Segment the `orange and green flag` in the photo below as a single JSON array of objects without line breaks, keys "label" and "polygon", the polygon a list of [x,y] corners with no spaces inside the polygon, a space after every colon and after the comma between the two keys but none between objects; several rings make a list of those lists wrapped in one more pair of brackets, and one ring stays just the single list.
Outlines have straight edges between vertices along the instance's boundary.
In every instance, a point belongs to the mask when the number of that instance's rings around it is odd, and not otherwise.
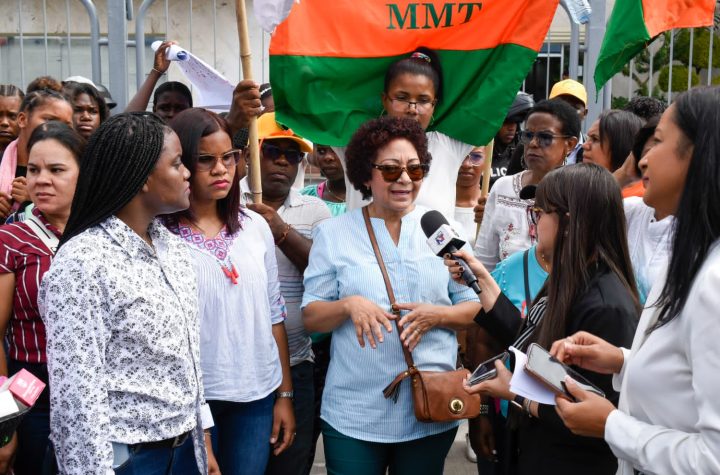
[{"label": "orange and green flag", "polygon": [[381,96],[385,72],[391,63],[407,56],[419,46],[429,47],[439,54],[443,72],[443,100],[436,107],[430,130],[437,130],[466,143],[484,145],[490,141],[502,124],[507,110],[534,62],[552,22],[559,0],[489,0],[478,2],[375,0],[303,0],[295,4],[286,20],[277,27],[270,44],[270,74],[278,120],[310,140],[329,145],[345,145],[361,123],[382,114]]},{"label": "orange and green flag", "polygon": [[671,29],[709,26],[713,24],[713,17],[716,0],[616,0],[606,31],[596,65],[594,77],[596,88],[599,92],[601,87],[649,44],[658,35]]}]

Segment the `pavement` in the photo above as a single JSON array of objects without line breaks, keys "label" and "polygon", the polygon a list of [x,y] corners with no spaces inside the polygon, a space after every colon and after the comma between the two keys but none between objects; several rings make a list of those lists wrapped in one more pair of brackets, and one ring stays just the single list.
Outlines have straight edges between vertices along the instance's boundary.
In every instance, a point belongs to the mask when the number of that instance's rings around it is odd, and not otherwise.
[{"label": "pavement", "polygon": [[[444,474],[447,475],[477,475],[477,470],[476,465],[467,460],[465,453],[465,435],[467,432],[467,424],[463,423],[457,432],[455,440],[446,460]],[[324,451],[321,437],[318,442],[315,461],[310,475],[322,475],[327,473],[325,466]]]}]

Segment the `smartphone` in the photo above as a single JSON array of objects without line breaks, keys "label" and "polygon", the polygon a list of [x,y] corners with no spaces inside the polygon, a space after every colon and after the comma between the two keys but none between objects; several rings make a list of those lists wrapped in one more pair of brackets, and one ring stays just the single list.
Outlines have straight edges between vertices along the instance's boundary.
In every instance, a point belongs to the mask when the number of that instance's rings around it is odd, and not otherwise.
[{"label": "smartphone", "polygon": [[495,360],[500,360],[505,365],[509,358],[509,352],[504,352],[480,364],[469,377],[468,382],[469,385],[474,385],[486,380],[496,377],[497,373],[495,365]]},{"label": "smartphone", "polygon": [[574,379],[581,388],[599,395],[605,397],[603,391],[598,388],[581,375],[569,367],[558,360],[538,344],[531,344],[527,353],[527,362],[525,367],[525,371],[545,385],[558,395],[564,395],[574,400],[571,395],[567,392],[564,381],[566,374]]}]

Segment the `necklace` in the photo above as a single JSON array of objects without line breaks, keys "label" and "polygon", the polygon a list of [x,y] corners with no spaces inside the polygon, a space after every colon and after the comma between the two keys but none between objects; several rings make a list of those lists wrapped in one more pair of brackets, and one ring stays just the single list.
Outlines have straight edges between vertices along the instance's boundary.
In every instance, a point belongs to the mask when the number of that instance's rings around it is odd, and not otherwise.
[{"label": "necklace", "polygon": [[234,285],[238,285],[238,280],[239,274],[228,256],[227,261],[229,265],[225,265],[225,264],[219,261],[221,269],[227,278],[229,278]]},{"label": "necklace", "polygon": [[345,203],[345,198],[341,198],[341,197],[334,193],[330,187],[330,182],[326,178],[325,182],[325,186],[324,188],[326,192],[330,194],[330,195],[341,203]]},{"label": "necklace", "polygon": [[539,262],[541,266],[545,272],[549,273],[549,264],[544,254],[544,253],[541,252],[540,255],[541,261]]},{"label": "necklace", "polygon": [[[207,238],[200,227],[191,223],[187,224],[178,222],[181,237],[192,244],[200,251],[205,254],[214,258],[218,263],[223,273],[234,285],[238,285],[238,280],[239,274],[236,268],[232,262],[228,253],[224,258],[218,254],[217,244],[214,252],[205,247],[205,242],[210,241],[215,241],[219,239],[226,241],[221,229],[216,238]],[[194,234],[202,236],[202,242],[197,242],[192,238],[193,234],[193,227],[201,232]],[[182,230],[183,225],[190,232],[186,235]]]}]

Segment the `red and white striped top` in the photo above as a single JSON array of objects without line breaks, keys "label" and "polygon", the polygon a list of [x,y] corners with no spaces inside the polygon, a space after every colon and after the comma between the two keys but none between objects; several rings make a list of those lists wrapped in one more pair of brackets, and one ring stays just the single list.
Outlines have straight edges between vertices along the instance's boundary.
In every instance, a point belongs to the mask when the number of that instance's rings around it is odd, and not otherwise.
[{"label": "red and white striped top", "polygon": [[[13,303],[13,311],[10,319],[6,336],[8,341],[8,359],[31,363],[46,363],[46,333],[44,324],[39,313],[37,300],[39,287],[43,276],[49,269],[54,255],[25,222],[17,222],[0,226],[0,273],[14,273],[16,282]],[[59,231],[47,221],[36,208],[31,211],[42,221],[46,228],[60,238]]]}]

